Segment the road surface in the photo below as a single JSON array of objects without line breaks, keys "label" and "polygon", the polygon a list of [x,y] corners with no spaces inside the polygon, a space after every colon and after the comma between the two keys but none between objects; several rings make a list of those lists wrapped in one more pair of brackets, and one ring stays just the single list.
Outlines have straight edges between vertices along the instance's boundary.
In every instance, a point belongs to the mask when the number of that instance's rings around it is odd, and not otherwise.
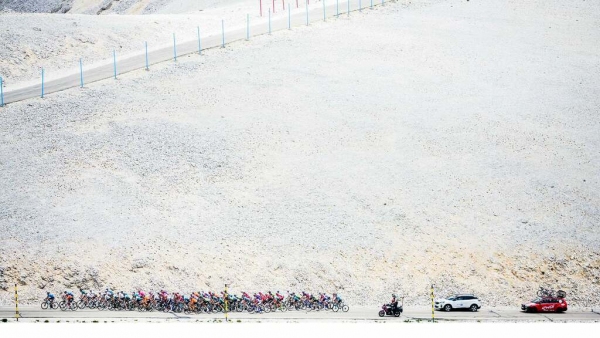
[{"label": "road surface", "polygon": [[[224,313],[212,314],[194,314],[153,312],[94,310],[89,309],[73,311],[49,310],[43,310],[39,307],[29,306],[19,307],[21,317],[19,321],[30,322],[49,320],[51,322],[61,321],[112,322],[123,321],[130,322],[163,321],[202,322],[224,320]],[[431,308],[425,307],[405,307],[405,311],[400,318],[390,317],[378,318],[378,307],[350,307],[349,312],[316,311],[293,311],[258,314],[238,313],[228,313],[229,320],[245,322],[254,322],[258,321],[269,322],[320,322],[324,321],[347,322],[378,321],[431,321]],[[515,308],[482,308],[479,312],[461,311],[445,312],[435,311],[435,319],[439,321],[496,322],[525,322],[529,321],[544,322],[600,322],[600,311],[596,309],[570,310],[564,313],[524,313]],[[0,321],[4,318],[14,322],[15,314],[15,307],[0,307]]]}]

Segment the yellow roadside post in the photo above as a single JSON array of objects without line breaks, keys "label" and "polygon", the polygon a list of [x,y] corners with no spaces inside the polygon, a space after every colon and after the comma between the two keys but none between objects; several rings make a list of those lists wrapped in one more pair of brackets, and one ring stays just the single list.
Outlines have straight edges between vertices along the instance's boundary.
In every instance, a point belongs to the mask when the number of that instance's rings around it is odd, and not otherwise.
[{"label": "yellow roadside post", "polygon": [[224,301],[225,306],[224,308],[226,323],[228,320],[228,294],[227,287],[228,289],[228,284],[225,284],[225,288]]},{"label": "yellow roadside post", "polygon": [[431,288],[431,293],[432,309],[432,322],[435,322],[434,307],[434,286],[432,283]]},{"label": "yellow roadside post", "polygon": [[15,316],[17,323],[18,321],[20,316],[18,308],[18,293],[17,284],[15,284],[15,301],[16,311]]}]

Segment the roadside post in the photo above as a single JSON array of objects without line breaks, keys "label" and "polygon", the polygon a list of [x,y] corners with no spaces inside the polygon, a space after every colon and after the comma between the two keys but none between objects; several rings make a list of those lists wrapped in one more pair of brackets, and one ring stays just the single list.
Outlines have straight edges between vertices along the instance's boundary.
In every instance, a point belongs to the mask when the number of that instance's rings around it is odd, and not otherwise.
[{"label": "roadside post", "polygon": [[1,76],[0,78],[0,107],[3,106],[4,106],[4,102],[3,85],[3,80]]},{"label": "roadside post", "polygon": [[79,61],[80,65],[80,85],[82,89],[84,87],[83,72],[82,65],[82,61],[81,57]]},{"label": "roadside post", "polygon": [[370,0],[370,8],[373,9],[373,0]]},{"label": "roadside post", "polygon": [[228,322],[228,294],[227,287],[228,289],[228,284],[225,284],[224,304],[225,304],[224,310],[226,322]]},{"label": "roadside post", "polygon": [[15,284],[15,307],[16,311],[15,316],[17,322],[18,322],[20,315],[18,307],[18,293],[17,284]]},{"label": "roadside post", "polygon": [[348,0],[347,5],[347,15],[349,18],[350,14],[350,0]]},{"label": "roadside post", "polygon": [[325,0],[321,1],[323,2],[323,18],[325,22],[326,20],[326,9]]},{"label": "roadside post", "polygon": [[222,48],[225,48],[225,37],[224,24],[224,20],[222,20]]},{"label": "roadside post", "polygon": [[174,59],[175,63],[177,61],[177,57],[176,42],[176,36],[174,32],[173,34],[173,41],[174,55]]},{"label": "roadside post", "polygon": [[336,18],[339,18],[339,0],[336,0]]},{"label": "roadside post", "polygon": [[259,0],[260,6],[260,15],[262,18],[263,13],[262,15],[262,0]]},{"label": "roadside post", "polygon": [[249,14],[247,14],[247,29],[246,40],[248,41],[250,37],[250,23]]},{"label": "roadside post", "polygon": [[288,4],[288,30],[291,30],[291,7],[289,3]]},{"label": "roadside post", "polygon": [[431,287],[431,296],[432,312],[432,322],[435,322],[434,305],[434,284],[432,284]]},{"label": "roadside post", "polygon": [[117,79],[117,73],[116,56],[116,52],[117,51],[113,50],[113,55],[114,71],[114,79]]},{"label": "roadside post", "polygon": [[148,53],[148,45],[146,41],[145,43],[145,54],[146,68],[147,72],[149,70]]},{"label": "roadside post", "polygon": [[309,23],[309,17],[308,4],[308,0],[306,0],[306,24],[308,27]]},{"label": "roadside post", "polygon": [[269,33],[269,35],[271,35],[271,13],[269,9],[268,21]]},{"label": "roadside post", "polygon": [[359,0],[359,12],[362,12],[362,2],[363,1]]},{"label": "roadside post", "polygon": [[41,98],[44,98],[44,68],[42,68],[41,73],[42,82],[41,85]]},{"label": "roadside post", "polygon": [[198,41],[198,47],[199,55],[201,55],[201,46],[200,29],[198,25],[197,29]]}]

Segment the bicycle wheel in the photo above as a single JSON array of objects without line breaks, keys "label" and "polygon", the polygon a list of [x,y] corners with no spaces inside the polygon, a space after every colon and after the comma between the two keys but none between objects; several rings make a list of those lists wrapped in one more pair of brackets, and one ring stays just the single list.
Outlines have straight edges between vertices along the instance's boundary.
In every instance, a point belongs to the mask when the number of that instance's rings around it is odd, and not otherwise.
[{"label": "bicycle wheel", "polygon": [[48,309],[49,305],[48,302],[45,301],[41,303],[41,308],[45,310]]},{"label": "bicycle wheel", "polygon": [[58,309],[58,307],[59,307],[57,302],[52,302],[50,305],[51,308],[54,309]]},{"label": "bicycle wheel", "polygon": [[344,312],[348,312],[349,310],[349,306],[345,305],[342,306],[342,311]]},{"label": "bicycle wheel", "polygon": [[60,309],[63,311],[65,311],[67,309],[67,305],[65,301],[61,301],[59,304]]},{"label": "bicycle wheel", "polygon": [[83,309],[86,307],[86,303],[83,301],[81,300],[76,303],[76,304],[78,308]]},{"label": "bicycle wheel", "polygon": [[339,308],[339,307],[338,305],[334,305],[333,304],[332,309],[334,312],[338,312]]}]

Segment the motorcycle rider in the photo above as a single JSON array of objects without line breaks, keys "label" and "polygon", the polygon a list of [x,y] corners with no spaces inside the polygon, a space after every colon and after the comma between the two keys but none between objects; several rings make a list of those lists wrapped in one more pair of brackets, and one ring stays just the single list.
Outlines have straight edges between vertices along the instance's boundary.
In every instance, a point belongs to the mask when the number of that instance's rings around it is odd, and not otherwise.
[{"label": "motorcycle rider", "polygon": [[392,299],[390,303],[390,305],[393,313],[397,308],[398,304],[397,298],[396,300],[396,295],[394,294],[392,294]]}]

